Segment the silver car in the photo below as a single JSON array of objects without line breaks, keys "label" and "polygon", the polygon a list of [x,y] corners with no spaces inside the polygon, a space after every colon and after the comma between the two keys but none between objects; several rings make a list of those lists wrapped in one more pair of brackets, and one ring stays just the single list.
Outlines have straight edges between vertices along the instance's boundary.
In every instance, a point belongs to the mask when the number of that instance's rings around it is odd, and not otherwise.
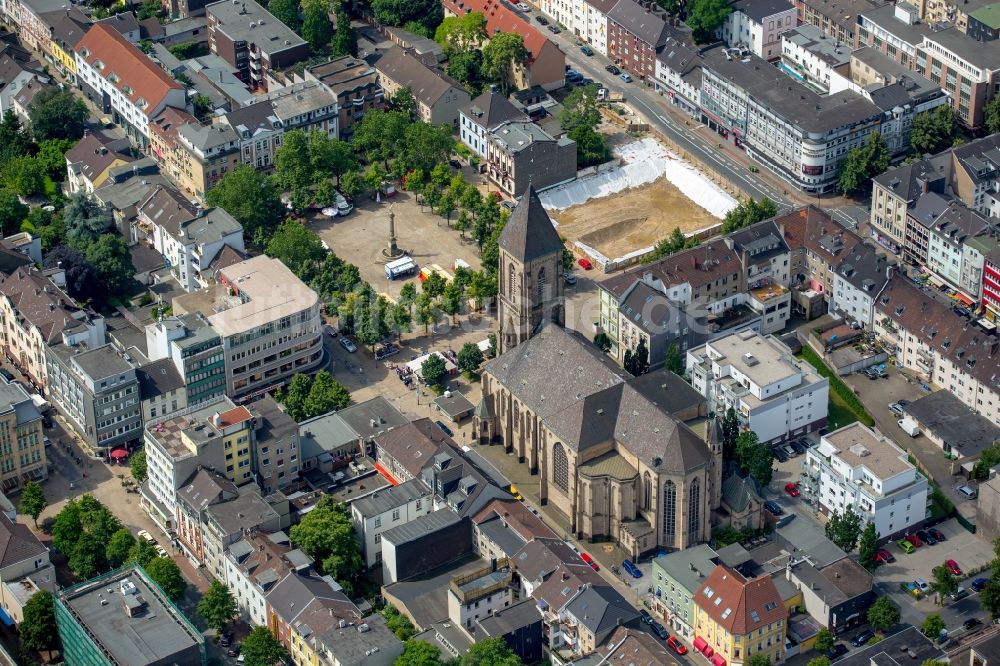
[{"label": "silver car", "polygon": [[339,344],[349,353],[353,353],[357,351],[357,347],[352,341],[345,337],[341,337],[339,340]]}]

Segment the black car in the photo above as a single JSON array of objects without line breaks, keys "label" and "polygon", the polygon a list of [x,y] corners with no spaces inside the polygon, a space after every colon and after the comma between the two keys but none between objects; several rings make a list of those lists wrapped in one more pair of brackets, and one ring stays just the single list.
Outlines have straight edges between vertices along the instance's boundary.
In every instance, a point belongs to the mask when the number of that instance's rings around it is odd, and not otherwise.
[{"label": "black car", "polygon": [[548,25],[548,21],[545,17],[540,15],[536,15],[535,17],[535,21],[544,26],[544,25]]},{"label": "black car", "polygon": [[836,643],[826,654],[827,658],[832,660],[837,658],[847,653],[848,651],[847,647],[842,643]]},{"label": "black car", "polygon": [[799,456],[805,454],[808,448],[804,440],[796,440],[790,443],[790,445],[796,452]]},{"label": "black car", "polygon": [[547,28],[551,33],[556,34],[560,32],[561,32],[561,30],[557,25],[553,24],[547,26]]},{"label": "black car", "polygon": [[453,435],[453,431],[441,421],[437,420],[435,423],[442,431],[450,437],[454,436]]},{"label": "black car", "polygon": [[15,379],[14,375],[10,372],[4,368],[0,368],[0,375],[7,383],[14,381]]},{"label": "black car", "polygon": [[660,639],[665,640],[669,639],[669,634],[665,629],[662,624],[654,620],[650,625],[653,631]]},{"label": "black car", "polygon": [[449,165],[453,168],[460,170],[461,170],[462,166],[462,164],[457,160],[451,159],[453,160],[449,160]]},{"label": "black car", "polygon": [[964,621],[963,626],[966,630],[972,629],[982,624],[981,620],[977,618],[970,618]]},{"label": "black car", "polygon": [[788,461],[788,457],[786,453],[780,448],[774,448],[773,451],[774,458],[783,463]]},{"label": "black car", "polygon": [[654,621],[651,615],[645,609],[641,609],[639,612],[641,620],[643,623],[651,625]]},{"label": "black car", "polygon": [[779,516],[783,514],[783,510],[774,500],[769,500],[764,503],[763,508],[774,516]]},{"label": "black car", "polygon": [[865,629],[851,640],[851,644],[855,647],[859,647],[866,644],[874,637],[874,633],[869,629]]},{"label": "black car", "polygon": [[228,647],[231,645],[233,636],[232,632],[228,632],[223,634],[220,640],[220,645],[223,647]]},{"label": "black car", "polygon": [[610,64],[605,67],[606,71],[610,73],[615,76],[617,76],[621,73],[619,68],[618,68],[614,65],[610,65]]},{"label": "black car", "polygon": [[936,539],[925,530],[917,530],[916,534],[920,539],[922,541],[928,545],[934,545],[937,543]]},{"label": "black car", "polygon": [[946,537],[939,529],[935,528],[930,528],[926,531],[931,535],[939,542],[943,542],[946,541]]}]

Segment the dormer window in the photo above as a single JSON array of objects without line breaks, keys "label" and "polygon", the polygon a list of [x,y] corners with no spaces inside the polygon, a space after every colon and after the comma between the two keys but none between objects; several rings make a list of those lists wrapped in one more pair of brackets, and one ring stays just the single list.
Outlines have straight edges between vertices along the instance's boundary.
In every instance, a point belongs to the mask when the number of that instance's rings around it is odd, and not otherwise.
[{"label": "dormer window", "polygon": [[99,70],[99,71],[103,71],[103,70],[105,66],[103,62],[99,59],[96,59],[94,63],[95,68]]},{"label": "dormer window", "polygon": [[116,74],[112,72],[107,77],[108,81],[114,84],[118,82],[119,78]]},{"label": "dormer window", "polygon": [[122,89],[125,95],[130,96],[132,95],[134,91],[130,86],[126,85]]}]

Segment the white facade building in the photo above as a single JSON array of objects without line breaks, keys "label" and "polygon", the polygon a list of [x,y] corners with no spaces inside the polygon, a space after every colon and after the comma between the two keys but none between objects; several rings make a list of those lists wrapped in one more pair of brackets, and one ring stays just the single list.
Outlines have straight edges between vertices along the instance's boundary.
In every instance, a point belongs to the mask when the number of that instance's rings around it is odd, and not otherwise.
[{"label": "white facade building", "polygon": [[528,120],[527,116],[507,100],[502,94],[488,90],[459,109],[459,137],[461,141],[481,158],[486,158],[490,139],[490,132],[504,122],[511,120]]},{"label": "white facade building", "polygon": [[722,38],[728,46],[738,48],[747,48],[757,56],[769,61],[777,60],[781,55],[781,34],[798,26],[797,10],[788,0],[737,0],[732,4],[733,10],[722,27]]},{"label": "white facade building", "polygon": [[744,331],[709,342],[687,352],[686,368],[693,387],[708,399],[710,411],[721,414],[733,407],[744,426],[756,433],[761,442],[783,441],[823,427],[827,418],[829,381],[821,376],[807,363],[794,357],[788,347],[773,337],[765,337],[752,331]]},{"label": "white facade building", "polygon": [[596,51],[603,55],[607,56],[608,19],[607,12],[615,5],[618,0],[573,0],[573,21],[570,28],[577,36],[585,40]]},{"label": "white facade building", "polygon": [[905,531],[926,517],[928,488],[927,481],[908,460],[906,452],[890,440],[859,423],[854,423],[822,436],[819,446],[808,450],[803,475],[804,484],[818,501],[824,513],[842,512],[849,505],[867,522],[873,522],[880,537],[885,537]]},{"label": "white facade building", "polygon": [[357,499],[351,503],[352,518],[358,539],[362,545],[365,567],[371,568],[381,564],[381,533],[385,530],[405,524],[432,511],[433,507],[433,497],[423,482],[418,479],[414,479],[393,487],[387,488]]},{"label": "white facade building", "polygon": [[833,283],[831,293],[830,310],[850,318],[866,327],[872,323],[874,304],[890,278],[895,264],[889,261],[885,255],[877,252],[868,240],[850,249],[848,254],[833,273]]}]

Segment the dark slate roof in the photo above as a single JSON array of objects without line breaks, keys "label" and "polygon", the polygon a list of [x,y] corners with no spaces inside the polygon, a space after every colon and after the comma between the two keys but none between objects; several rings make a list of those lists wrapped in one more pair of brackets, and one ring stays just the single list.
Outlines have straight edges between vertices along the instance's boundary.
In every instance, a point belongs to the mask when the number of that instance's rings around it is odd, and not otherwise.
[{"label": "dark slate roof", "polygon": [[556,232],[551,220],[542,205],[532,185],[529,184],[528,189],[521,198],[504,227],[498,240],[499,246],[515,257],[524,262],[528,262],[551,253],[563,251],[563,243]]},{"label": "dark slate roof", "polygon": [[671,414],[676,414],[692,407],[706,402],[704,397],[686,381],[675,373],[665,369],[660,369],[629,380],[630,386],[659,407]]},{"label": "dark slate roof", "polygon": [[176,390],[185,386],[184,380],[177,371],[171,359],[165,358],[136,369],[136,373],[139,384],[141,400],[145,400],[168,393],[169,391]]},{"label": "dark slate roof", "polygon": [[477,621],[479,627],[487,637],[503,636],[542,621],[542,616],[533,599],[525,599]]},{"label": "dark slate roof", "polygon": [[499,93],[488,90],[467,104],[463,105],[460,110],[469,119],[487,130],[509,120],[527,120],[527,116]]},{"label": "dark slate roof", "polygon": [[665,42],[668,35],[668,24],[664,12],[651,12],[634,0],[620,0],[607,14],[608,20],[614,22],[641,40],[654,47],[661,47]]},{"label": "dark slate roof", "polygon": [[764,19],[778,13],[795,8],[788,0],[736,0],[732,4],[733,11],[740,11],[759,24]]},{"label": "dark slate roof", "polygon": [[941,390],[924,396],[908,405],[904,409],[904,413],[914,419],[924,428],[932,432],[936,438],[946,442],[960,453],[961,457],[974,457],[1000,440],[1000,429],[987,418],[975,412],[949,391]]},{"label": "dark slate roof", "polygon": [[33,558],[46,552],[46,548],[27,525],[12,521],[4,514],[0,512],[0,567],[4,568],[25,560]]},{"label": "dark slate roof", "polygon": [[740,513],[746,510],[751,500],[757,501],[759,504],[763,501],[753,482],[750,477],[744,478],[734,473],[724,480],[722,486],[722,498],[725,503],[736,512]]},{"label": "dark slate roof", "polygon": [[609,585],[594,585],[586,589],[567,605],[566,612],[571,613],[582,624],[595,634],[599,636],[605,632],[610,631],[620,624],[625,624],[633,621],[639,617],[638,612],[613,588]]}]

